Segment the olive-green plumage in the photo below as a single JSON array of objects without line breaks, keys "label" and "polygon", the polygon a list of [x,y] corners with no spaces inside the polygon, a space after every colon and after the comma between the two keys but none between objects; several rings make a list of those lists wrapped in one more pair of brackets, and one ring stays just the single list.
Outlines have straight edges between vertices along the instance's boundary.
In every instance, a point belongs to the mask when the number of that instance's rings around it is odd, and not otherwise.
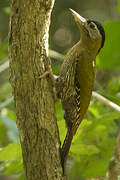
[{"label": "olive-green plumage", "polygon": [[79,15],[75,11],[71,10],[76,22],[77,22],[80,32],[80,41],[74,46],[71,49],[67,54],[62,65],[61,71],[59,76],[56,82],[57,93],[59,98],[61,99],[62,105],[64,112],[64,118],[65,118],[68,130],[67,133],[61,152],[62,165],[64,166],[64,163],[70,148],[71,143],[72,139],[76,132],[88,108],[90,101],[94,84],[95,76],[95,60],[96,56],[100,50],[104,43],[105,36],[104,31],[102,27],[99,23],[95,21],[87,20]]},{"label": "olive-green plumage", "polygon": [[[64,62],[62,66],[60,75],[57,81],[60,84],[59,95],[61,99],[64,111],[65,111],[65,118],[67,125],[68,129],[72,127],[72,131],[73,135],[74,135],[87,109],[90,102],[91,95],[93,87],[95,76],[95,57],[91,55],[91,54],[81,47],[80,41],[70,50],[65,58]],[[59,85],[56,86],[59,87]]]}]

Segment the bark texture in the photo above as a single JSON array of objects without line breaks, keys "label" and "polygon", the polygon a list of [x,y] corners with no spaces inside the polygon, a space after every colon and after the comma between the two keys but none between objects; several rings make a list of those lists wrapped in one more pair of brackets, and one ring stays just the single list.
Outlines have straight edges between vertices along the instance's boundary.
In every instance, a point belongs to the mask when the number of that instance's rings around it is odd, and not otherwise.
[{"label": "bark texture", "polygon": [[60,143],[55,113],[53,93],[53,87],[51,78],[50,73],[51,69],[50,62],[48,58],[48,35],[50,20],[51,11],[55,0],[11,0],[11,17],[10,22],[9,45],[10,67],[10,81],[12,86],[16,110],[17,121],[17,125],[19,130],[22,149],[23,155],[23,159],[26,177],[27,180],[57,180],[62,178],[62,170],[60,160]]}]

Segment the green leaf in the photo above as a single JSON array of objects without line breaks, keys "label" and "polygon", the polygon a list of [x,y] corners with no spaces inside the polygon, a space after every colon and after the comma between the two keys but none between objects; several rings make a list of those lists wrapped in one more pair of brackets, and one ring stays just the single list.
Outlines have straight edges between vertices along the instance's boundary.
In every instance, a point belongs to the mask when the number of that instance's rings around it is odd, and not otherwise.
[{"label": "green leaf", "polygon": [[24,172],[22,175],[21,174],[17,180],[26,180],[25,177]]},{"label": "green leaf", "polygon": [[7,56],[8,58],[8,44],[6,43],[4,43],[0,45],[0,60],[2,60],[6,58]]},{"label": "green leaf", "polygon": [[[1,84],[0,89],[0,101],[4,102],[2,101],[10,97],[11,95],[11,93],[10,93],[12,89],[11,90],[11,86],[9,82],[5,82],[7,83],[4,83],[3,87]],[[0,107],[1,108],[2,108],[1,104]],[[5,79],[4,81],[6,81]]]},{"label": "green leaf", "polygon": [[8,136],[11,141],[16,142],[19,140],[18,130],[15,122],[9,118],[5,116],[1,115],[0,118],[1,121],[5,124],[8,129]]},{"label": "green leaf", "polygon": [[64,115],[60,101],[57,101],[55,105],[56,109],[56,114],[58,122],[59,120],[63,120],[63,115],[64,117],[63,113]]},{"label": "green leaf", "polygon": [[10,175],[20,173],[22,170],[23,172],[23,162],[21,158],[19,158],[19,159],[11,161],[6,161],[0,165],[4,168],[4,170],[2,174],[5,175]]},{"label": "green leaf", "polygon": [[63,112],[60,101],[57,101],[55,105],[56,109],[57,122],[58,124],[59,131],[61,143],[62,144],[64,140],[66,133],[67,127],[66,129],[65,121],[63,117]]},{"label": "green leaf", "polygon": [[116,1],[118,2],[117,9],[119,13],[120,11],[120,0]]},{"label": "green leaf", "polygon": [[[109,162],[113,154],[114,150],[114,146],[116,141],[115,137],[116,129],[116,124],[114,120],[118,119],[120,118],[120,114],[116,112],[109,112],[105,113],[101,114],[103,115],[96,116],[91,120],[86,120],[84,119],[75,137],[74,137],[72,145],[70,151],[72,157],[73,155],[74,159],[74,163],[70,172],[70,179],[72,180],[74,179],[83,177],[88,178],[93,177],[97,177],[105,175],[108,169]],[[101,110],[99,112],[99,106],[95,108],[98,108],[97,113],[99,114]]]},{"label": "green leaf", "polygon": [[0,122],[0,145],[1,147],[6,138],[6,128],[2,122]]},{"label": "green leaf", "polygon": [[120,35],[120,21],[112,21],[114,22],[110,21],[112,22],[108,22],[104,24],[104,27],[106,35],[105,45],[104,46],[97,58],[97,66],[98,64],[100,68],[111,69],[120,69],[120,45],[119,47],[120,41],[119,43]]},{"label": "green leaf", "polygon": [[89,106],[89,110],[96,118],[99,114],[100,115],[98,108],[96,107]]},{"label": "green leaf", "polygon": [[[83,156],[82,160],[82,164],[80,161],[75,162],[75,165],[74,163],[71,173],[70,171],[69,179],[71,180],[83,177],[87,178],[91,178],[95,177],[93,178],[104,176],[107,170],[109,161],[105,160],[105,161],[101,159],[101,161],[99,157],[96,157],[92,156],[90,160],[89,158],[89,161],[87,156]],[[85,158],[85,162],[84,160]]]},{"label": "green leaf", "polygon": [[102,115],[96,118],[96,120],[100,122],[101,123],[105,123],[103,124],[109,125],[111,121],[112,123],[113,121],[114,120],[120,118],[120,113],[119,113],[115,111],[114,112],[110,112]]},{"label": "green leaf", "polygon": [[12,143],[14,144],[9,144],[9,145],[5,147],[0,149],[0,161],[11,160],[18,159],[16,158],[21,158],[22,156],[20,143]]},{"label": "green leaf", "polygon": [[8,7],[4,8],[3,10],[6,14],[10,14],[10,8]]},{"label": "green leaf", "polygon": [[63,120],[59,121],[58,120],[58,124],[60,136],[61,144],[62,144],[65,138],[67,128],[65,126],[65,121]]},{"label": "green leaf", "polygon": [[95,145],[91,145],[79,144],[72,144],[71,149],[70,151],[74,154],[78,156],[81,155],[86,155],[90,156],[94,154],[98,154],[100,151]]}]

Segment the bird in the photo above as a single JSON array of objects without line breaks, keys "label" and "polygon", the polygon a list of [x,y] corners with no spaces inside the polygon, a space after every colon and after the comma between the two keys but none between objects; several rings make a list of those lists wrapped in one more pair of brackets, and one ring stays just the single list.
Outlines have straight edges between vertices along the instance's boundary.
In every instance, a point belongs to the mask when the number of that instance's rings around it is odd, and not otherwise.
[{"label": "bird", "polygon": [[68,51],[67,55],[66,55],[61,68],[59,76],[56,81],[56,85],[57,97],[61,99],[62,107],[64,111],[64,118],[66,122],[67,129],[67,133],[62,147],[61,150],[61,161],[63,169],[64,169],[65,163],[68,155],[72,140],[77,131],[78,128],[89,106],[95,79],[96,73],[96,57],[102,48],[103,48],[105,40],[105,32],[103,26],[98,21],[92,20],[85,18],[80,15],[75,11],[71,8],[70,10],[79,29],[80,33],[80,38],[78,42]]}]

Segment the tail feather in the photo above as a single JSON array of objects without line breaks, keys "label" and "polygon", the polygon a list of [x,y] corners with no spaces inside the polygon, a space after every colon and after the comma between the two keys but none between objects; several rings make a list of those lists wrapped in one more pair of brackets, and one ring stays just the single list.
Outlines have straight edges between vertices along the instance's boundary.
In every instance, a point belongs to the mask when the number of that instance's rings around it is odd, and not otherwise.
[{"label": "tail feather", "polygon": [[69,151],[73,137],[71,129],[72,128],[68,128],[68,129],[63,145],[61,151],[61,163],[63,168],[63,172],[64,174],[65,166],[65,165]]}]

